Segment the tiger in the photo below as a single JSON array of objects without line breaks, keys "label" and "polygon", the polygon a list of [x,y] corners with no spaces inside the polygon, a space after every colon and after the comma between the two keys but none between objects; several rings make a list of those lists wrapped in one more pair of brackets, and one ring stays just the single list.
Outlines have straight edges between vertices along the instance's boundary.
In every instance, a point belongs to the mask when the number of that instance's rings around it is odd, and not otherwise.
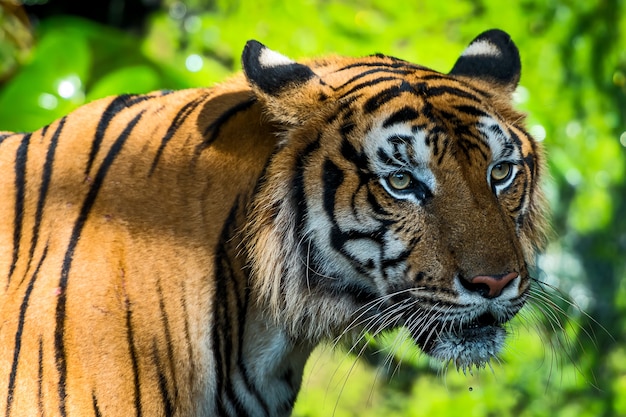
[{"label": "tiger", "polygon": [[0,320],[0,411],[6,416],[287,416],[292,413],[309,355],[320,343],[402,329],[424,354],[464,371],[484,368],[498,358],[505,344],[509,322],[528,301],[533,260],[545,243],[546,205],[541,186],[544,159],[542,145],[525,130],[525,115],[513,107],[521,72],[519,50],[506,32],[492,28],[472,40],[447,74],[380,53],[359,58],[332,56],[295,61],[253,39],[246,44],[241,57],[242,72],[212,87],[122,95],[96,100],[34,132],[0,134]]}]

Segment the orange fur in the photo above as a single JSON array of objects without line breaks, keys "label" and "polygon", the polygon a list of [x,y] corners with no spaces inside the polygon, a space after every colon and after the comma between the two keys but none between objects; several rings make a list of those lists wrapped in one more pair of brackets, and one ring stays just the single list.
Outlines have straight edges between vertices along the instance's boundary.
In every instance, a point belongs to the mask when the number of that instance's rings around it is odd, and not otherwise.
[{"label": "orange fur", "polygon": [[[537,184],[544,159],[538,145],[523,131],[522,118],[509,104],[511,89],[480,77],[441,74],[390,58],[377,56],[362,58],[331,58],[299,64],[313,70],[290,78],[278,89],[252,74],[253,70],[273,71],[279,66],[244,64],[249,79],[239,75],[213,88],[98,100],[32,134],[8,134],[0,137],[0,249],[0,388],[0,410],[11,416],[52,415],[177,415],[256,414],[287,415],[292,408],[306,358],[318,341],[343,334],[367,312],[370,321],[355,331],[377,331],[406,324],[426,350],[431,340],[422,340],[433,321],[414,321],[429,312],[416,304],[425,296],[453,305],[459,297],[455,279],[517,271],[522,277],[515,291],[523,294],[529,286],[526,267],[542,240],[543,201]],[[534,158],[535,171],[519,164],[520,178],[527,178],[532,190],[517,185],[495,197],[487,183],[489,148],[477,138],[467,161],[457,145],[427,163],[427,173],[437,180],[431,200],[413,202],[386,189],[385,176],[350,159],[376,148],[379,137],[367,139],[381,122],[406,106],[424,110],[427,102],[433,107],[434,120],[425,113],[412,119],[427,132],[436,129],[453,144],[458,126],[465,126],[472,137],[481,138],[479,115],[458,110],[475,106],[520,138],[522,158]],[[349,252],[358,257],[377,244],[366,236],[335,250],[327,226],[337,227],[336,235],[357,222],[365,227],[381,220],[371,213],[374,198],[390,227],[371,237],[392,236],[383,246],[406,248],[406,263],[384,282],[371,277],[342,257]],[[397,289],[416,298],[413,321],[373,320],[387,310]],[[368,101],[384,90],[397,87],[400,79],[414,89],[381,101],[375,111],[367,111]],[[428,98],[416,93],[420,88],[453,87],[457,93]],[[514,210],[524,199],[529,200],[519,224]],[[403,72],[378,83],[391,67]],[[504,322],[511,317],[498,311],[494,320]],[[337,219],[327,219],[326,209],[332,205]],[[470,359],[481,367],[489,359]],[[354,94],[355,85],[370,83]],[[380,73],[365,73],[371,68],[382,68]],[[376,303],[359,298],[378,297]]]}]

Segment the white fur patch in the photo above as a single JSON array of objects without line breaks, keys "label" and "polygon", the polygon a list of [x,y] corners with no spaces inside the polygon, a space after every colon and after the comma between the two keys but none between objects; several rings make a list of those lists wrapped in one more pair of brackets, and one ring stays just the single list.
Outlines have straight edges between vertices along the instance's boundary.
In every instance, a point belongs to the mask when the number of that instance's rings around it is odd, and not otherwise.
[{"label": "white fur patch", "polygon": [[495,45],[486,40],[482,40],[471,43],[465,50],[462,55],[462,56],[466,57],[471,56],[490,56],[499,57],[501,54],[500,49]]},{"label": "white fur patch", "polygon": [[504,160],[513,161],[521,159],[521,155],[519,149],[508,146],[513,140],[507,135],[506,131],[499,122],[491,117],[481,117],[478,123],[478,129],[483,135],[492,152],[492,161],[496,162]]},{"label": "white fur patch", "polygon": [[259,62],[262,67],[269,68],[279,66],[289,65],[294,63],[294,61],[279,53],[265,47],[261,52],[259,58]]},{"label": "white fur patch", "polygon": [[384,252],[386,258],[391,259],[395,258],[401,255],[407,248],[405,244],[402,240],[396,238],[395,236],[388,233],[385,237]]},{"label": "white fur patch", "polygon": [[479,120],[478,129],[483,135],[491,151],[491,161],[490,166],[486,174],[488,183],[491,185],[491,169],[497,164],[503,162],[512,162],[512,172],[509,176],[509,180],[496,186],[496,192],[498,193],[507,188],[514,179],[519,166],[515,163],[523,158],[520,149],[513,144],[513,140],[499,122],[491,117],[483,117]]},{"label": "white fur patch", "polygon": [[357,240],[351,240],[346,243],[344,249],[349,255],[360,263],[364,265],[371,261],[373,262],[375,267],[380,267],[380,245],[373,240],[365,239],[359,239]]},{"label": "white fur patch", "polygon": [[429,354],[444,363],[452,362],[459,371],[471,373],[473,368],[480,369],[488,366],[492,359],[496,358],[503,348],[505,344],[506,331],[500,327],[491,326],[487,327],[474,329],[469,329],[459,332],[444,332],[439,334],[432,350]]},{"label": "white fur patch", "polygon": [[[393,160],[394,164],[401,165],[400,170],[405,170],[411,173],[415,179],[423,182],[434,194],[436,187],[436,179],[429,166],[432,155],[431,148],[425,144],[426,135],[423,131],[414,132],[409,124],[395,124],[388,127],[384,127],[381,125],[373,129],[367,136],[365,140],[365,150],[373,164],[374,170],[382,179],[400,169],[396,166],[388,164],[378,158],[378,150],[383,150],[387,155],[394,156],[396,148],[400,154],[401,160]],[[394,139],[405,143],[394,149]],[[384,182],[383,186],[387,188]]]}]

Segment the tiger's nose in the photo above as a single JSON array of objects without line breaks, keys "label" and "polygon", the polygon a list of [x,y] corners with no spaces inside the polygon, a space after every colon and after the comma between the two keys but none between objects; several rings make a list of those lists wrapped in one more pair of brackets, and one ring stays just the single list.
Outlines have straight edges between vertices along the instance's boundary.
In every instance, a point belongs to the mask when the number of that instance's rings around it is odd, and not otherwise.
[{"label": "tiger's nose", "polygon": [[468,280],[470,284],[468,289],[478,293],[486,298],[495,298],[501,295],[502,291],[514,280],[520,275],[516,272],[510,272],[512,273],[497,275],[478,275]]}]

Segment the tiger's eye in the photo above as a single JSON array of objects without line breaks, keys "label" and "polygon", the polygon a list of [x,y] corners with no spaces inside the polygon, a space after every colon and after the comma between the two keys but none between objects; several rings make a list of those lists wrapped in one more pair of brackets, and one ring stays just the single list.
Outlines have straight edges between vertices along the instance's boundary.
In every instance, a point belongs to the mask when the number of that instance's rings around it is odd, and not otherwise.
[{"label": "tiger's eye", "polygon": [[404,190],[409,187],[412,181],[411,175],[406,172],[400,171],[390,175],[388,178],[388,182],[390,186],[397,190]]},{"label": "tiger's eye", "polygon": [[510,174],[512,169],[511,163],[503,162],[504,163],[499,163],[494,166],[491,171],[491,177],[493,181],[498,182],[505,180]]}]

